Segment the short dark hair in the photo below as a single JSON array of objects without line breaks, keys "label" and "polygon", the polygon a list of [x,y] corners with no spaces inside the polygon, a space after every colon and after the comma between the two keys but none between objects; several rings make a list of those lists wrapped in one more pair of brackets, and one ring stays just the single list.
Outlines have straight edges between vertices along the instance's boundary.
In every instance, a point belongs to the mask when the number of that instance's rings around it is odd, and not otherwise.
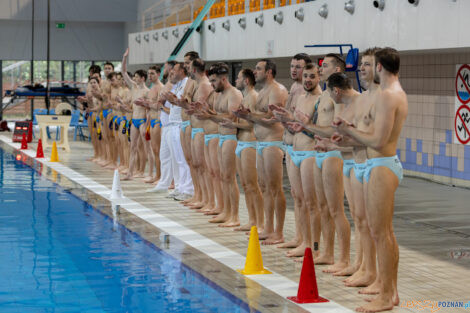
[{"label": "short dark hair", "polygon": [[387,47],[379,50],[375,52],[375,57],[376,63],[380,63],[387,71],[395,75],[398,74],[400,65],[400,57],[398,51],[393,48]]},{"label": "short dark hair", "polygon": [[147,80],[147,72],[145,70],[141,69],[137,70],[134,74],[135,76],[136,74],[142,78],[142,77],[146,79],[144,80]]},{"label": "short dark hair", "polygon": [[118,75],[117,74],[116,72],[112,72],[108,74],[107,77],[108,80],[111,80]]},{"label": "short dark hair", "polygon": [[93,79],[94,80],[99,84],[100,82],[98,78],[94,77],[90,77],[89,80],[90,83]]},{"label": "short dark hair", "polygon": [[251,69],[245,68],[246,69],[242,69],[241,72],[244,79],[248,79],[249,84],[252,86],[254,86],[256,83],[255,77],[253,71]]},{"label": "short dark hair", "polygon": [[154,66],[150,66],[149,69],[149,70],[153,70],[157,73],[161,73],[161,67],[158,65],[152,65]]},{"label": "short dark hair", "polygon": [[317,65],[313,63],[307,63],[304,69],[305,70],[318,69],[318,65]]},{"label": "short dark hair", "polygon": [[176,64],[178,62],[175,61],[167,61],[166,64],[168,64],[172,69]]},{"label": "short dark hair", "polygon": [[261,59],[260,62],[265,62],[265,71],[271,70],[273,78],[275,78],[276,77],[277,69],[276,65],[272,60],[268,59]]},{"label": "short dark hair", "polygon": [[223,62],[218,62],[212,65],[211,66],[208,72],[208,75],[215,75],[220,76],[218,75],[228,76],[229,70],[229,68],[227,64]]},{"label": "short dark hair", "polygon": [[345,68],[346,66],[345,62],[342,57],[341,58],[338,54],[330,53],[325,56],[326,57],[324,58],[329,57],[333,59],[334,66],[340,68],[341,72],[345,72]]},{"label": "short dark hair", "polygon": [[88,72],[91,73],[89,72],[94,73],[101,73],[101,67],[99,65],[93,64],[95,65],[91,65],[89,68]]},{"label": "short dark hair", "polygon": [[176,62],[175,66],[177,64],[179,65],[181,69],[183,69],[185,76],[189,75],[188,74],[188,72],[186,68],[187,67],[185,67],[183,62]]},{"label": "short dark hair", "polygon": [[370,47],[372,48],[369,48],[362,52],[362,56],[375,56],[375,53],[382,48],[374,47]]},{"label": "short dark hair", "polygon": [[116,76],[121,76],[122,77],[123,76],[121,72],[116,72]]},{"label": "short dark hair", "polygon": [[293,56],[294,61],[295,60],[304,60],[305,64],[309,64],[313,62],[312,61],[310,57],[305,53],[299,53]]},{"label": "short dark hair", "polygon": [[328,88],[333,89],[334,87],[338,88],[342,90],[347,90],[352,88],[351,83],[349,79],[346,74],[342,73],[334,73],[329,76],[329,77],[327,81]]},{"label": "short dark hair", "polygon": [[185,57],[189,57],[191,61],[192,61],[197,58],[199,58],[199,56],[198,52],[194,51],[190,51],[188,52],[183,56]]},{"label": "short dark hair", "polygon": [[109,65],[113,68],[114,71],[114,66],[111,62],[107,61],[104,63],[104,66]]},{"label": "short dark hair", "polygon": [[194,67],[198,73],[203,73],[205,70],[205,63],[202,59],[198,58],[194,59],[192,62],[193,69]]}]

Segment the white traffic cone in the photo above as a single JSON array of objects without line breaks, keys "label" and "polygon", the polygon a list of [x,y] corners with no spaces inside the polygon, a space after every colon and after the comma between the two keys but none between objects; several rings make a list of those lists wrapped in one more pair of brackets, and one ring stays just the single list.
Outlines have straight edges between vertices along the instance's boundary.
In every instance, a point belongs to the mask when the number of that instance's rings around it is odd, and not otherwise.
[{"label": "white traffic cone", "polygon": [[114,175],[112,189],[110,197],[110,199],[119,199],[123,198],[122,188],[121,188],[119,171],[116,169],[114,173]]}]

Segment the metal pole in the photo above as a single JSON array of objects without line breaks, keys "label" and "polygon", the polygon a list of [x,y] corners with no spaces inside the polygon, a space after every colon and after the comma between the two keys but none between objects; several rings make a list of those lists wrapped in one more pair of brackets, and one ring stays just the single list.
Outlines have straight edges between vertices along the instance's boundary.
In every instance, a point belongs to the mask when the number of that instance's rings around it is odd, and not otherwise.
[{"label": "metal pole", "polygon": [[[31,50],[30,75],[30,83],[33,87],[34,85],[34,49],[35,25],[35,0],[32,0],[32,22],[31,27],[32,31]],[[30,112],[31,120],[35,119],[34,118],[34,100],[33,98],[31,99]]]},{"label": "metal pole", "polygon": [[49,116],[50,104],[50,98],[49,100],[50,94],[50,44],[50,0],[48,0],[47,9],[47,60],[47,71],[46,69],[47,75],[47,79],[46,96],[45,98],[47,113]]},{"label": "metal pole", "polygon": [[76,86],[77,78],[76,76],[77,72],[76,74],[76,69],[77,61],[72,61],[73,63],[73,78],[74,84],[75,82],[75,88]]},{"label": "metal pole", "polygon": [[64,66],[64,62],[62,59],[61,64],[61,76],[62,86],[64,86],[65,77]]},{"label": "metal pole", "polygon": [[2,64],[2,60],[0,60],[0,121],[3,120],[3,73],[2,68],[3,70]]}]

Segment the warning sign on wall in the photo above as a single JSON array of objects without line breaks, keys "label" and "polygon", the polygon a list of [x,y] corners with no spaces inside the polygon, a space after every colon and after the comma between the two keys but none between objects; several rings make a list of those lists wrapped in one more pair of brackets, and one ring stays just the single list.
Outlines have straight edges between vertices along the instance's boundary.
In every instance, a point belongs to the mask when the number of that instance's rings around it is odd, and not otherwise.
[{"label": "warning sign on wall", "polygon": [[470,64],[464,64],[462,65],[457,65],[456,69],[455,90],[456,94],[455,105],[454,134],[454,143],[458,143],[467,145],[470,144]]}]

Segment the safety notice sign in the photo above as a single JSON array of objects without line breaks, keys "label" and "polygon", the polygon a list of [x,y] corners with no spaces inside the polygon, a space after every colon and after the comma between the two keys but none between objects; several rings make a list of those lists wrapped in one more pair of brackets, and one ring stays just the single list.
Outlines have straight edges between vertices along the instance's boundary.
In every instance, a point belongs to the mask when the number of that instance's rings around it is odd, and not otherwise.
[{"label": "safety notice sign", "polygon": [[456,94],[455,103],[454,132],[454,143],[458,143],[466,145],[470,145],[470,64],[464,64],[456,66],[455,90]]}]

